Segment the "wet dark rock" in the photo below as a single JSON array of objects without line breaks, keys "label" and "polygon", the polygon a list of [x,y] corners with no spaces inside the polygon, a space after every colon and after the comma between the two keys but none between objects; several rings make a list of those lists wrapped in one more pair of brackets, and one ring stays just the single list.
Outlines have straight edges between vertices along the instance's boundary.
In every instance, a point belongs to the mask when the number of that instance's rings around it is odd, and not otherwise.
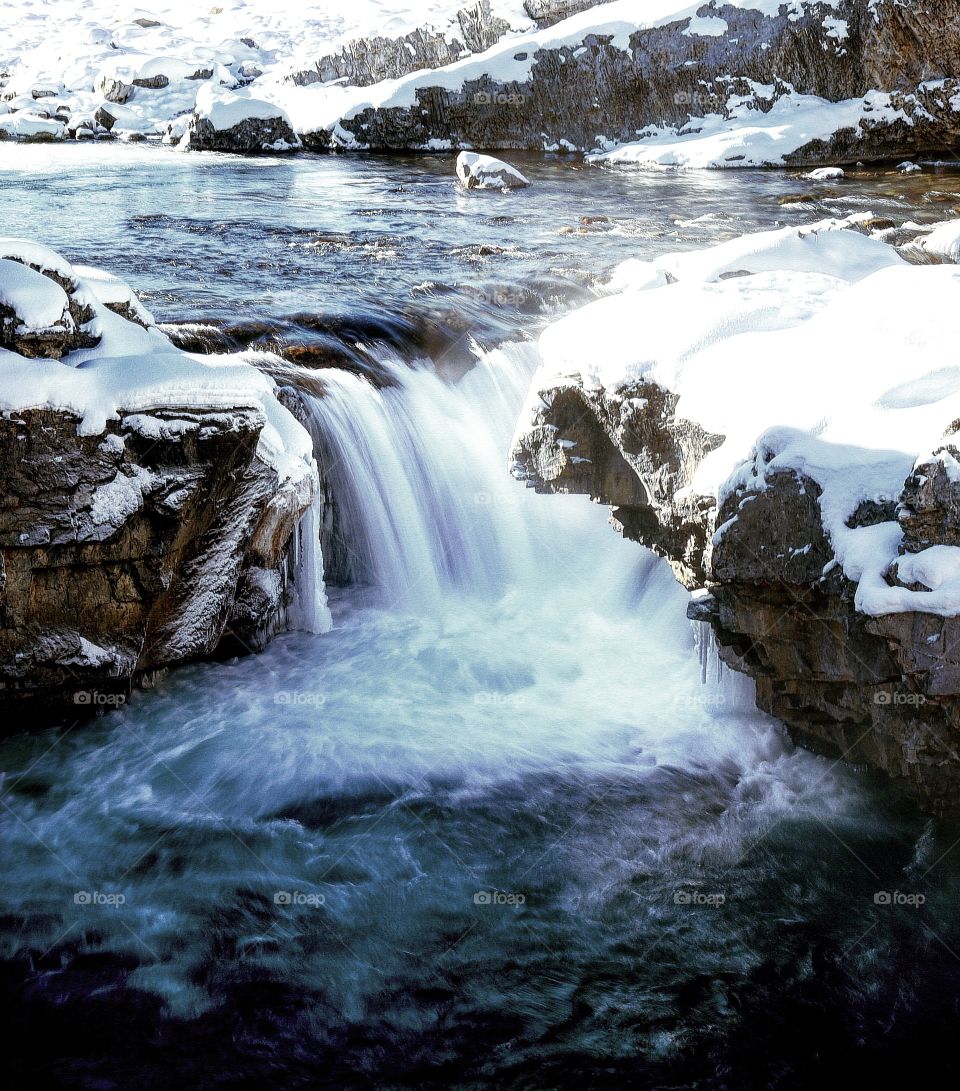
[{"label": "wet dark rock", "polygon": [[300,150],[301,142],[279,109],[278,116],[271,118],[247,118],[229,129],[218,129],[207,119],[195,113],[191,117],[185,139],[186,145],[192,149],[250,154],[288,152]]}]

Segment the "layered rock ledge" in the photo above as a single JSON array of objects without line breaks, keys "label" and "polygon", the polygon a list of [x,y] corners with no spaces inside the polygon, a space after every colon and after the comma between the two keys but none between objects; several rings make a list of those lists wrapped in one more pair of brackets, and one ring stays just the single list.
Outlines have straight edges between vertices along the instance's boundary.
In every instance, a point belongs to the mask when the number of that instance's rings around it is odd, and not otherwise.
[{"label": "layered rock ledge", "polygon": [[694,11],[670,2],[644,4],[617,0],[583,10],[571,4],[561,21],[546,19],[536,31],[506,36],[486,50],[431,71],[421,71],[359,89],[321,82],[280,96],[307,146],[388,149],[431,147],[583,151],[633,165],[720,167],[870,161],[930,154],[943,158],[960,134],[960,8],[887,0],[709,1]]},{"label": "layered rock ledge", "polygon": [[319,562],[319,542],[302,541],[301,518],[320,495],[309,435],[275,396],[275,383],[238,357],[201,360],[176,351],[126,285],[102,271],[73,266],[44,247],[14,239],[0,240],[0,639],[0,708],[17,716],[75,718],[123,699],[131,686],[174,664],[205,656],[260,648],[276,631],[294,621],[305,627],[323,627],[322,603],[299,603],[296,584],[311,582],[303,564]]},{"label": "layered rock ledge", "polygon": [[960,813],[960,438],[960,382],[950,362],[959,332],[951,303],[960,285],[960,271],[951,265],[924,269],[905,264],[894,249],[862,234],[867,217],[743,238],[708,251],[625,265],[614,280],[619,291],[548,328],[541,341],[543,360],[514,443],[514,474],[540,491],[582,493],[612,508],[612,521],[623,534],[663,555],[692,594],[689,617],[712,626],[723,663],[756,679],[758,706],[782,720],[796,741],[833,757],[873,766],[898,779],[934,813]]}]

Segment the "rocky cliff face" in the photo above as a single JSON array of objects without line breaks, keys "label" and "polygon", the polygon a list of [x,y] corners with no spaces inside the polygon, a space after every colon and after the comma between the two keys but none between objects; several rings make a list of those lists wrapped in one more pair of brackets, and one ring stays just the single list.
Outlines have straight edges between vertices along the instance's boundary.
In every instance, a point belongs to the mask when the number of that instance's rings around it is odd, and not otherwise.
[{"label": "rocky cliff face", "polygon": [[[534,385],[515,440],[513,473],[538,491],[584,494],[609,507],[615,529],[667,559],[679,580],[692,592],[689,617],[712,627],[722,662],[756,680],[758,707],[782,720],[796,741],[825,754],[881,770],[902,783],[933,813],[960,815],[960,601],[954,582],[960,542],[960,422],[945,389],[932,390],[930,357],[922,349],[909,361],[911,317],[902,314],[904,349],[878,339],[874,361],[889,347],[890,395],[865,393],[863,360],[841,359],[842,336],[818,313],[809,330],[831,330],[825,343],[839,388],[847,372],[868,413],[882,402],[905,415],[873,433],[865,447],[815,439],[794,427],[772,427],[792,415],[782,400],[806,382],[821,390],[802,323],[769,337],[750,328],[734,300],[717,311],[720,335],[731,339],[725,356],[696,315],[725,284],[747,295],[762,291],[763,269],[775,263],[776,247],[791,245],[789,230],[727,243],[688,262],[662,259],[681,280],[599,301],[551,328],[541,342],[545,365]],[[770,370],[795,366],[769,352],[797,340],[808,378],[776,380],[784,390],[765,402],[751,386]],[[662,359],[685,333],[657,330],[655,316],[682,313],[696,329],[676,368]],[[897,266],[890,283],[955,286],[956,272]],[[870,309],[879,298],[857,281],[829,312],[865,337],[856,313],[839,302],[858,298]],[[846,410],[813,399],[810,409],[814,435],[829,431]],[[921,431],[902,438],[893,423],[922,407],[926,415]],[[680,412],[685,403],[716,424],[728,420],[735,442]],[[743,405],[753,399],[765,415],[743,435]],[[883,257],[851,237],[833,243],[870,259]],[[913,462],[920,433],[933,438],[932,451]],[[691,276],[709,276],[699,296],[691,290]],[[727,396],[726,408],[712,410],[704,399]],[[723,282],[725,268],[745,266],[736,279]],[[656,376],[672,374],[682,395]],[[737,465],[750,443],[756,444],[747,462]],[[712,373],[718,381],[696,400]]]},{"label": "rocky cliff face", "polygon": [[337,52],[320,57],[314,67],[292,73],[290,80],[300,86],[340,81],[359,86],[366,86],[388,79],[396,79],[411,72],[442,67],[472,52],[481,52],[494,44],[511,29],[508,22],[492,14],[489,0],[477,0],[472,4],[464,7],[456,15],[462,37],[451,37],[428,28],[421,28],[395,39],[378,36],[353,40]]},{"label": "rocky cliff face", "polygon": [[[284,474],[263,452],[262,441],[268,421],[260,404],[238,392],[202,406],[194,397],[109,412],[102,426],[91,426],[84,410],[55,407],[82,401],[82,384],[88,373],[54,362],[76,350],[127,334],[125,314],[145,318],[136,303],[114,302],[112,321],[88,284],[53,254],[18,244],[2,263],[46,282],[51,306],[43,327],[37,328],[36,295],[18,296],[13,275],[0,276],[0,340],[4,413],[0,421],[0,708],[20,722],[28,706],[32,715],[74,718],[121,701],[132,685],[173,664],[213,654],[258,649],[284,624],[294,576],[290,547],[318,487],[315,473]],[[142,367],[151,380],[172,356],[123,357],[116,374]],[[59,381],[45,406],[43,396],[30,392]],[[63,295],[60,318],[53,314]]]},{"label": "rocky cliff face", "polygon": [[[445,139],[455,146],[531,149],[565,147],[588,151],[613,142],[630,142],[649,126],[681,128],[708,114],[726,114],[747,102],[759,113],[767,112],[783,97],[795,93],[836,101],[856,99],[877,88],[893,95],[889,108],[873,120],[868,108],[857,127],[843,130],[831,141],[817,140],[797,150],[791,161],[809,164],[833,157],[864,161],[942,152],[956,143],[960,125],[955,103],[960,87],[960,7],[904,4],[891,0],[844,0],[795,8],[784,4],[776,15],[713,1],[690,17],[622,37],[601,31],[604,7],[597,7],[597,31],[574,36],[567,44],[541,48],[517,37],[513,53],[498,52],[485,73],[479,60],[460,87],[425,77],[417,82],[413,106],[367,107],[339,122],[360,147],[405,148]],[[374,40],[357,45],[364,61],[332,64],[325,78],[372,79],[382,63],[394,73],[389,57]],[[535,7],[545,26],[571,12],[547,4]],[[308,145],[327,147],[328,130],[304,133]],[[509,78],[510,60],[526,61],[514,79]],[[924,85],[946,79],[946,86]]]}]

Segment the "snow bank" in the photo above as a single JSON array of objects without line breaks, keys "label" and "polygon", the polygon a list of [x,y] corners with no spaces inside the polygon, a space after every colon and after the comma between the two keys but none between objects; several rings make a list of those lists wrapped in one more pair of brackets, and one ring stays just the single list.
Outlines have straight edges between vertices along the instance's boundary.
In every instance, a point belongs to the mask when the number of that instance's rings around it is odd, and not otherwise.
[{"label": "snow bank", "polygon": [[[872,91],[866,98],[832,102],[810,95],[791,94],[778,98],[767,112],[758,109],[753,96],[734,99],[728,104],[731,116],[713,114],[693,119],[680,129],[651,127],[643,132],[640,140],[590,155],[587,161],[599,165],[615,165],[649,169],[664,168],[710,169],[783,166],[789,156],[814,140],[828,141],[840,129],[858,128],[863,118],[878,123],[901,122],[912,124],[903,111],[894,109],[887,94]],[[756,89],[768,102],[774,93],[774,87]]]},{"label": "snow bank", "polygon": [[909,266],[892,248],[849,229],[855,218],[745,237],[698,253],[668,256],[653,263],[629,262],[614,279],[619,292],[590,304],[549,327],[540,338],[541,368],[534,379],[524,426],[541,392],[573,380],[612,394],[641,380],[650,380],[680,395],[676,414],[726,438],[697,468],[690,492],[721,500],[740,485],[763,489],[771,474],[788,468],[806,474],[820,484],[823,522],[843,570],[858,586],[857,607],[868,615],[904,611],[952,614],[960,612],[960,549],[951,547],[901,563],[901,580],[915,574],[929,592],[891,588],[883,577],[897,559],[903,531],[895,520],[851,530],[847,520],[865,500],[896,501],[910,472],[960,416],[960,368],[952,364],[960,338],[960,270],[952,266]]}]

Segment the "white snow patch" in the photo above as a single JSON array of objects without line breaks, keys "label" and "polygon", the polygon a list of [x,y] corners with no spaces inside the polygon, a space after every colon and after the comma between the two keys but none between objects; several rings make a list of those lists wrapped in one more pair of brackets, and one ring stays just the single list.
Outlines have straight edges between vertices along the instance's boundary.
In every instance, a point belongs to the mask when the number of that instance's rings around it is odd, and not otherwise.
[{"label": "white snow patch", "polygon": [[13,310],[22,325],[30,329],[43,330],[52,327],[63,320],[69,301],[66,293],[55,281],[16,261],[0,257],[0,304]]}]

